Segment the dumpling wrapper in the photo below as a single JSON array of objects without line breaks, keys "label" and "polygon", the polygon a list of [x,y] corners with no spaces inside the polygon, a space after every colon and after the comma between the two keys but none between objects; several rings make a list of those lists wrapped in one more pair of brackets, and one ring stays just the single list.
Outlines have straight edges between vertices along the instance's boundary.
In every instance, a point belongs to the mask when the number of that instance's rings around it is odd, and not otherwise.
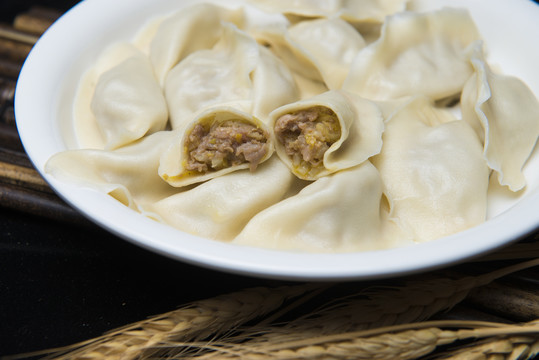
[{"label": "dumpling wrapper", "polygon": [[321,74],[323,80],[329,89],[340,89],[348,73],[350,65],[358,52],[366,45],[364,40],[358,31],[348,23],[338,17],[332,19],[320,19],[305,21],[299,23],[292,26],[288,29],[288,36],[312,61]]},{"label": "dumpling wrapper", "polygon": [[[283,106],[270,113],[270,125],[273,130],[275,138],[274,142],[276,153],[295,175],[304,180],[314,180],[340,170],[352,167],[360,164],[372,156],[379,153],[382,146],[382,133],[384,129],[384,122],[379,109],[374,103],[347,92],[332,90],[311,98],[302,100]],[[275,128],[282,116],[316,108],[327,109],[334,114],[339,126],[338,140],[331,144],[324,154],[320,164],[312,166],[304,161],[294,161],[294,155],[289,156],[285,146],[280,140]],[[306,143],[311,144],[311,140],[307,139]]]},{"label": "dumpling wrapper", "polygon": [[148,205],[176,193],[177,189],[170,186],[158,176],[159,160],[173,134],[169,131],[161,131],[146,137],[134,143],[115,150],[106,150],[84,149],[64,151],[56,154],[49,159],[45,166],[45,172],[62,181],[78,184],[84,187],[88,187],[111,196],[132,209],[143,212]]},{"label": "dumpling wrapper", "polygon": [[481,37],[470,15],[466,10],[445,8],[441,10],[425,13],[404,12],[388,17],[382,28],[381,37],[358,53],[350,68],[350,72],[343,84],[344,89],[373,100],[385,100],[396,99],[407,96],[425,95],[437,100],[459,94],[464,84],[472,74],[473,70],[468,60],[469,46]]},{"label": "dumpling wrapper", "polygon": [[326,19],[319,19],[303,21],[288,27],[279,26],[259,30],[251,35],[259,42],[267,45],[295,74],[313,82],[323,84],[329,89],[339,89],[347,75],[350,66],[355,56],[365,45],[365,41],[357,30],[345,21],[339,18]]},{"label": "dumpling wrapper", "polygon": [[168,121],[168,109],[164,95],[155,77],[149,60],[142,52],[136,52],[135,54],[103,73],[98,79],[90,105],[91,110],[94,114],[97,125],[103,135],[106,149],[118,148],[155,132],[165,129]]},{"label": "dumpling wrapper", "polygon": [[243,23],[243,9],[232,10],[207,3],[201,3],[186,7],[164,20],[159,26],[153,39],[150,44],[150,57],[160,84],[163,84],[168,73],[175,65],[190,54],[200,50],[212,48],[223,35],[223,22],[231,22],[239,25]]},{"label": "dumpling wrapper", "polygon": [[236,104],[232,104],[232,106],[225,105],[211,108],[201,113],[189,124],[182,129],[181,128],[174,131],[175,135],[168,147],[163,153],[160,162],[159,171],[159,176],[171,185],[175,187],[181,187],[201,182],[227,174],[239,170],[251,168],[254,166],[247,161],[234,165],[229,165],[223,168],[214,170],[209,168],[205,171],[188,170],[188,166],[190,155],[187,143],[193,130],[199,125],[208,128],[215,124],[220,124],[230,120],[251,125],[262,132],[266,138],[265,149],[265,155],[256,164],[260,164],[270,158],[273,153],[274,149],[269,129],[262,121],[248,113],[237,109]]},{"label": "dumpling wrapper", "polygon": [[383,138],[384,145],[380,154],[374,157],[372,161],[379,171],[392,207],[392,218],[403,230],[403,234],[407,234],[417,242],[425,242],[461,231],[477,225],[485,221],[487,210],[487,191],[490,172],[482,155],[482,147],[479,139],[469,124],[461,120],[456,120],[449,110],[434,108],[428,98],[416,97],[399,110],[387,121]]},{"label": "dumpling wrapper", "polygon": [[482,43],[478,41],[471,57],[471,62],[475,72],[466,84],[462,93],[461,99],[463,119],[472,125],[484,144],[484,155],[490,168],[496,172],[499,183],[513,191],[518,191],[526,187],[526,180],[522,172],[524,165],[535,147],[539,136],[539,103],[536,97],[526,84],[516,77],[494,73],[485,60],[482,50]]},{"label": "dumpling wrapper", "polygon": [[151,206],[152,211],[156,213],[168,224],[183,231],[199,236],[222,241],[231,241],[243,228],[248,221],[257,213],[279,201],[284,197],[295,178],[288,169],[277,157],[273,157],[253,173],[247,169],[212,179],[193,188],[161,200]]},{"label": "dumpling wrapper", "polygon": [[234,244],[253,246],[288,251],[326,252],[344,252],[378,250],[398,246],[398,240],[387,238],[384,233],[384,218],[382,214],[383,186],[378,172],[370,162],[366,161],[360,165],[319,179],[303,188],[297,195],[289,197],[259,213],[250,220],[242,231],[234,240]]},{"label": "dumpling wrapper", "polygon": [[252,74],[253,98],[252,110],[251,111],[254,116],[266,123],[269,123],[269,114],[277,108],[286,104],[299,100],[301,92],[292,73],[283,62],[267,49],[259,45],[259,60],[257,65]]},{"label": "dumpling wrapper", "polygon": [[266,49],[262,47],[249,35],[232,24],[224,24],[223,37],[212,49],[198,51],[189,56],[172,69],[167,77],[165,88],[165,93],[169,105],[172,128],[182,128],[185,122],[189,122],[198,114],[208,108],[231,102],[242,102],[241,108],[245,111],[250,112],[263,121],[267,120],[270,111],[286,103],[297,100],[299,96],[299,91],[291,73],[282,62]]},{"label": "dumpling wrapper", "polygon": [[386,16],[404,10],[408,0],[307,0],[298,0],[294,1],[284,0],[250,0],[250,2],[262,8],[267,11],[276,12],[304,17],[339,17],[351,22],[383,22]]},{"label": "dumpling wrapper", "polygon": [[225,24],[222,38],[212,49],[195,52],[183,60],[168,73],[165,84],[165,94],[169,107],[171,124],[173,129],[182,127],[193,119],[195,115],[205,108],[223,103],[235,101],[243,101],[251,103],[253,98],[251,75],[258,63],[258,45],[255,40],[232,24]]}]

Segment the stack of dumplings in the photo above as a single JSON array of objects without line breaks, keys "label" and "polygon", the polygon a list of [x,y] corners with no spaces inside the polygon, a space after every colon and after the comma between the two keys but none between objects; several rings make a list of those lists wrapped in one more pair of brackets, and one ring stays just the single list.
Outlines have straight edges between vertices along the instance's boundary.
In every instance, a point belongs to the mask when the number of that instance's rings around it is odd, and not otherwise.
[{"label": "stack of dumplings", "polygon": [[408,11],[406,0],[312,1],[250,0],[235,8],[202,1],[151,22],[129,43],[113,44],[82,77],[72,114],[79,147],[56,154],[46,163],[46,172],[58,179],[105,192],[135,211],[193,235],[234,244],[289,251],[337,253],[388,249],[426,242],[476,226],[486,220],[492,178],[508,192],[520,193],[527,185],[522,170],[539,137],[539,101],[521,80],[493,71],[486,58],[487,49],[469,13],[464,9],[446,8],[423,13]]}]

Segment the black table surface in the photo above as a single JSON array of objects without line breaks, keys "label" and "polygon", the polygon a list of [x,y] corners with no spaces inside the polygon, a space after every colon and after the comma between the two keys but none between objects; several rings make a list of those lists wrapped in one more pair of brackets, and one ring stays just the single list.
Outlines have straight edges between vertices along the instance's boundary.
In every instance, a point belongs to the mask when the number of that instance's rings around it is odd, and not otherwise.
[{"label": "black table surface", "polygon": [[108,330],[172,310],[187,302],[206,298],[252,286],[275,286],[283,282],[234,275],[190,265],[148,251],[106,232],[91,224],[79,226],[0,208],[0,356],[50,348],[70,344],[97,336]]}]

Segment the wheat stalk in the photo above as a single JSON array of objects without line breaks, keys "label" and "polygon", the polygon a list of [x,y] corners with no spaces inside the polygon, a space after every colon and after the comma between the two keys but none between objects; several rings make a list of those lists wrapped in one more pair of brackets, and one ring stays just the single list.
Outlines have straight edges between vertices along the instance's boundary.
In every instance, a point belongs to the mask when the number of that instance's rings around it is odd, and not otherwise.
[{"label": "wheat stalk", "polygon": [[520,270],[534,266],[539,265],[539,259],[534,259],[481,275],[454,279],[450,278],[415,279],[405,282],[402,286],[382,287],[373,287],[354,295],[342,299],[320,310],[293,320],[282,326],[252,329],[252,341],[277,343],[281,341],[337,333],[370,329],[379,327],[423,321],[441,312],[449,310],[464,299],[472,289],[488,284],[497,279]]},{"label": "wheat stalk", "polygon": [[[457,279],[447,278],[409,281],[399,287],[374,287],[339,301],[315,313],[293,320],[282,326],[252,326],[246,329],[238,336],[219,339],[222,335],[253,319],[273,312],[281,316],[283,302],[307,293],[314,294],[325,287],[316,284],[285,287],[275,289],[255,288],[196,302],[182,308],[121,328],[95,339],[59,350],[52,356],[61,360],[84,359],[93,360],[108,359],[115,360],[158,357],[167,351],[166,355],[179,354],[184,358],[186,346],[205,350],[215,348],[215,354],[206,356],[246,356],[250,358],[265,357],[267,351],[272,356],[295,359],[306,356],[309,351],[321,350],[330,351],[330,358],[343,358],[338,351],[348,348],[359,352],[362,344],[367,344],[366,352],[378,348],[390,353],[398,343],[405,342],[409,348],[403,358],[413,358],[416,354],[424,353],[449,340],[445,331],[410,328],[398,335],[376,333],[377,337],[368,340],[351,338],[338,340],[335,336],[355,334],[359,331],[371,331],[388,330],[387,325],[418,326],[416,322],[424,320],[441,311],[450,309],[464,298],[471,289],[488,283],[498,278],[539,264],[539,259],[534,259],[478,276]],[[205,338],[217,339],[225,343],[199,344],[195,342]],[[304,346],[299,353],[294,344],[303,342]],[[313,339],[324,339],[325,344],[313,343]],[[283,344],[294,348],[278,348]],[[263,324],[267,324],[268,319],[275,320],[271,315]],[[295,303],[301,304],[302,298]]]},{"label": "wheat stalk", "polygon": [[128,360],[133,359],[149,349],[155,349],[160,344],[172,341],[194,341],[211,336],[218,336],[260,316],[265,315],[277,309],[287,300],[304,294],[311,290],[319,288],[315,285],[300,285],[296,286],[282,287],[273,289],[260,287],[249,289],[195,302],[182,308],[153,317],[115,330],[95,339],[57,350],[49,357],[65,360],[83,359],[96,360],[104,359],[111,360]]},{"label": "wheat stalk", "polygon": [[[176,344],[176,346],[196,346],[213,352],[200,356],[190,357],[190,359],[207,360],[231,359],[260,360],[292,360],[307,359],[312,360],[325,359],[358,359],[401,360],[415,359],[433,352],[437,347],[454,343],[460,340],[469,340],[485,338],[493,338],[496,342],[499,337],[527,335],[514,342],[512,349],[508,349],[508,343],[503,343],[507,354],[510,350],[516,354],[533,354],[535,344],[539,339],[539,322],[537,321],[521,325],[511,325],[473,321],[431,321],[393,326],[356,332],[335,334],[273,344],[254,344],[250,343],[240,344],[219,343],[207,344]],[[528,349],[523,348],[523,339],[527,339]],[[450,328],[462,328],[455,330]]]},{"label": "wheat stalk", "polygon": [[516,337],[487,339],[487,341],[475,342],[471,345],[461,347],[454,350],[447,351],[443,354],[432,359],[440,360],[493,360],[497,359],[504,360],[518,359],[520,360],[531,359],[539,354],[539,339],[527,336],[520,336]]}]

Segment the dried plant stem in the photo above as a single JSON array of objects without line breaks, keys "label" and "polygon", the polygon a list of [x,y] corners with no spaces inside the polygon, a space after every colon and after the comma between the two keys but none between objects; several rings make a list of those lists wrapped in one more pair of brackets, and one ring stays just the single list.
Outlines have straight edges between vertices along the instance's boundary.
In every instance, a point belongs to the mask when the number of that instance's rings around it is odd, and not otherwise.
[{"label": "dried plant stem", "polygon": [[245,290],[205,300],[195,302],[183,308],[144,320],[116,330],[93,340],[57,350],[53,356],[58,359],[102,359],[113,360],[134,359],[147,349],[155,349],[157,345],[171,341],[193,341],[211,336],[218,336],[259,316],[265,315],[278,308],[288,299],[302,295],[317,286],[313,285],[300,285],[273,289],[259,287]]},{"label": "dried plant stem", "polygon": [[539,354],[539,340],[537,337],[523,336],[489,339],[480,342],[476,342],[472,345],[460,347],[454,350],[448,351],[441,355],[433,358],[439,360],[493,360],[497,359],[504,360],[517,359],[521,360],[530,359]]},{"label": "dried plant stem", "polygon": [[[413,359],[422,354],[428,354],[441,344],[449,344],[460,339],[531,334],[534,339],[539,332],[538,323],[531,323],[526,326],[509,326],[496,323],[452,321],[420,322],[441,311],[449,309],[466,297],[470,290],[504,276],[539,264],[538,258],[473,277],[453,278],[447,277],[437,278],[432,276],[428,281],[421,277],[394,287],[373,287],[335,302],[319,311],[295,319],[280,327],[267,322],[273,321],[291,306],[297,307],[326,287],[314,284],[275,288],[255,288],[196,302],[177,310],[126,326],[95,339],[59,350],[52,355],[57,359],[118,360],[172,358],[177,355],[185,359],[190,353],[186,350],[195,350],[198,358],[284,359],[317,358],[332,359],[352,358]],[[231,331],[256,318],[263,320],[257,324],[236,332],[231,337]],[[449,331],[448,327],[465,327],[465,330]],[[210,339],[210,343],[196,343],[205,339]],[[288,300],[287,306],[281,305]]]},{"label": "dried plant stem", "polygon": [[[201,357],[208,359],[254,359],[258,360],[273,359],[283,360],[308,359],[384,359],[399,360],[414,359],[432,353],[438,346],[451,344],[459,340],[464,340],[521,335],[528,335],[532,346],[539,338],[539,322],[534,322],[523,325],[507,325],[494,323],[451,321],[436,321],[401,325],[355,332],[337,334],[275,344],[245,344],[225,345],[214,344],[211,348],[214,352]],[[456,327],[461,327],[465,329],[449,330]]]},{"label": "dried plant stem", "polygon": [[34,45],[37,41],[38,40],[38,36],[10,28],[2,28],[4,27],[0,28],[0,38],[8,39],[11,40],[31,45]]},{"label": "dried plant stem", "polygon": [[264,333],[264,335],[258,336],[251,341],[262,342],[278,342],[286,340],[344,332],[362,330],[427,320],[434,315],[450,309],[464,299],[471,290],[489,283],[504,276],[526,268],[539,265],[539,259],[535,259],[494,271],[486,274],[455,279],[449,278],[435,278],[427,280],[418,279],[405,282],[402,286],[386,287],[373,287],[354,296],[342,300],[321,310],[296,319],[283,326],[263,329],[253,329],[253,333]]}]

